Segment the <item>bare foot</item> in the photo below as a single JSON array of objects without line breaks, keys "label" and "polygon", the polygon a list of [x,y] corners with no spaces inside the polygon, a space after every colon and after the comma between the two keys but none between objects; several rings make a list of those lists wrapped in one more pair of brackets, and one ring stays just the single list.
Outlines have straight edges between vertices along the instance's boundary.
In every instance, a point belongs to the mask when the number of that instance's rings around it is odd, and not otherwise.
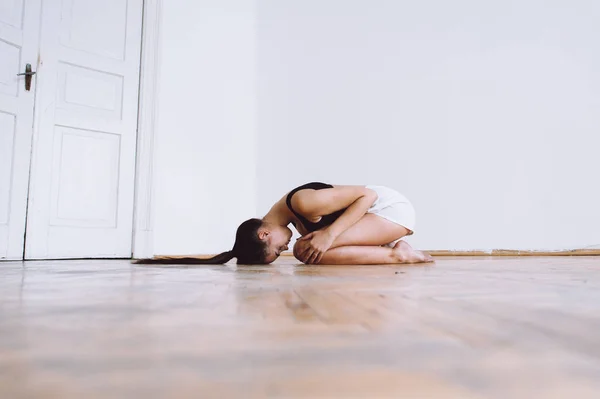
[{"label": "bare foot", "polygon": [[419,263],[434,262],[433,257],[421,251],[415,250],[406,242],[400,239],[393,248],[393,252],[396,257],[400,263]]}]

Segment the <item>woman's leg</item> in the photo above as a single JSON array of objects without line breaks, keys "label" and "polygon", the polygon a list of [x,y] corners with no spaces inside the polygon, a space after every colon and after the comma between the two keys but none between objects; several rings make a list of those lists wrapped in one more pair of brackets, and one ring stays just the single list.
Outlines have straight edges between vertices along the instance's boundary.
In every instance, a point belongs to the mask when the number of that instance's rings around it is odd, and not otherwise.
[{"label": "woman's leg", "polygon": [[[395,264],[416,263],[433,262],[433,258],[429,255],[411,248],[409,244],[404,241],[399,241],[393,248],[378,246],[343,246],[328,250],[323,256],[319,264],[330,265],[352,265],[357,264],[362,265],[385,264]],[[294,246],[294,255],[298,258],[298,246]]]},{"label": "woman's leg", "polygon": [[331,249],[342,246],[378,246],[390,243],[407,235],[409,231],[404,227],[379,216],[373,214],[367,213],[356,223],[340,235],[334,242]]},{"label": "woman's leg", "polygon": [[[366,214],[356,223],[338,237],[330,249],[324,254],[320,264],[388,264],[430,262],[434,259],[422,252],[414,250],[405,241],[400,241],[392,248],[380,247],[403,237],[409,232],[406,228],[374,214]],[[294,253],[297,257],[301,251],[302,242],[297,242],[294,248]]]},{"label": "woman's leg", "polygon": [[343,246],[326,251],[319,264],[332,265],[346,265],[359,264],[363,265],[384,264],[394,264],[403,263],[392,248],[379,246]]}]

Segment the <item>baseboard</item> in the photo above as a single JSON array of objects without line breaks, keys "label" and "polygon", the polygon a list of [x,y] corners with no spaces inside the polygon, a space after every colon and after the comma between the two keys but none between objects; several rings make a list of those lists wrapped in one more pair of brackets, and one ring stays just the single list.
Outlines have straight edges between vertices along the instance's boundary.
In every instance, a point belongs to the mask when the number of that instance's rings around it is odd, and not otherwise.
[{"label": "baseboard", "polygon": [[479,250],[467,251],[439,250],[424,251],[434,256],[442,257],[445,256],[600,256],[600,249],[581,249],[567,250],[549,251],[527,250],[511,250],[497,249],[499,250],[483,251]]},{"label": "baseboard", "polygon": [[[490,251],[478,250],[425,250],[423,251],[433,256],[441,257],[454,256],[600,256],[600,249],[583,249],[563,250],[551,251],[529,250],[514,250],[499,249]],[[293,256],[293,253],[283,253],[282,256]]]},{"label": "baseboard", "polygon": [[[570,250],[548,251],[526,250],[499,250],[484,251],[480,250],[465,251],[445,250],[424,250],[429,254],[436,257],[465,256],[492,256],[496,257],[503,256],[600,256],[600,249],[578,249]],[[177,256],[163,255],[158,255],[153,257],[153,259],[175,259],[185,257],[209,258],[215,255],[181,255]],[[285,252],[280,255],[286,257],[293,257],[293,252]]]}]

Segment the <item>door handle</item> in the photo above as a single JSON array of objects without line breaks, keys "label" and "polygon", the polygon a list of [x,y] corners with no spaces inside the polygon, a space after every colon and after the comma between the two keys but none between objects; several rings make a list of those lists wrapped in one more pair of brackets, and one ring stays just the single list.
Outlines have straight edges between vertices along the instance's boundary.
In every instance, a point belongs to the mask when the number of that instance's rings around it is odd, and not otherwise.
[{"label": "door handle", "polygon": [[36,74],[36,72],[32,71],[31,64],[26,64],[25,72],[17,74],[17,76],[25,76],[25,89],[26,91],[30,91],[31,86],[31,82],[32,76]]}]

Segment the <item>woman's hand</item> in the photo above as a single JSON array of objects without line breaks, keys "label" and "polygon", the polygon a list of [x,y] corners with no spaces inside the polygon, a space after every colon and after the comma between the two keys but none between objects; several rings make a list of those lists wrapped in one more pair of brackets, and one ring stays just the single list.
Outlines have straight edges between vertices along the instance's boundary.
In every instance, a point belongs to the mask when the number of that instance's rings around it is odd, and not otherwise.
[{"label": "woman's hand", "polygon": [[307,264],[319,263],[325,253],[332,245],[336,237],[327,229],[315,231],[298,239],[300,243],[301,247],[299,254],[299,259],[303,262]]}]

